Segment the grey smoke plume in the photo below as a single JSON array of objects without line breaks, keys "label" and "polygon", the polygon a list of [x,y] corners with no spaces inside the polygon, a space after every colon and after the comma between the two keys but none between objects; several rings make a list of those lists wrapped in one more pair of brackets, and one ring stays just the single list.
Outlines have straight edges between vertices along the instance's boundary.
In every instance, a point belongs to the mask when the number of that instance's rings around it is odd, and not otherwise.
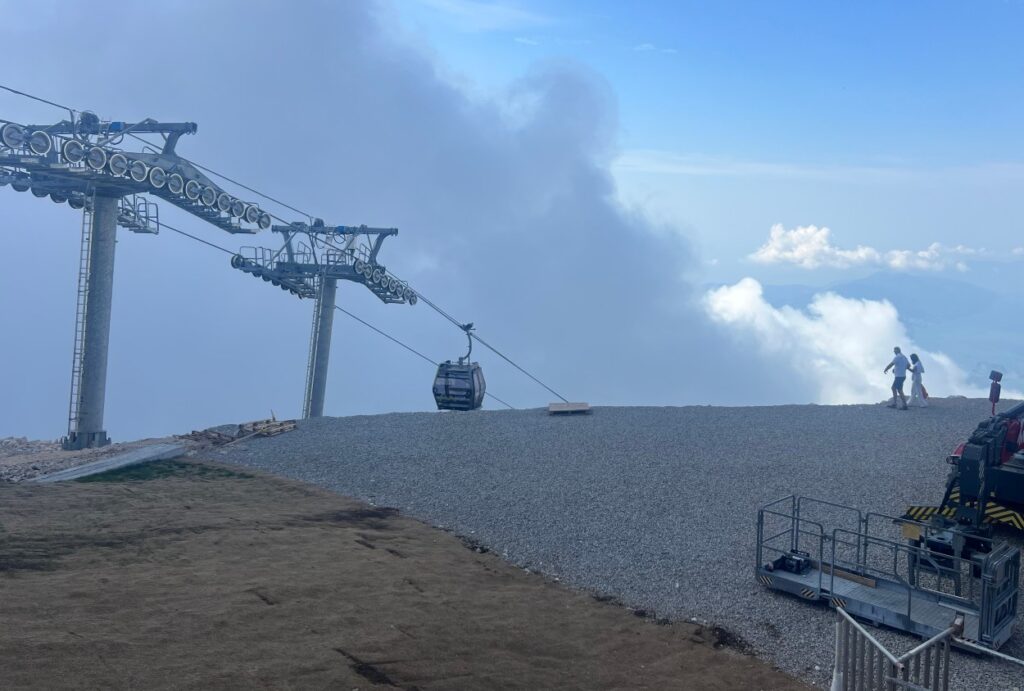
[{"label": "grey smoke plume", "polygon": [[[401,235],[386,242],[381,259],[393,270],[570,398],[601,404],[666,404],[780,401],[798,395],[788,377],[728,345],[690,302],[699,298],[683,278],[695,261],[682,236],[619,209],[607,165],[615,151],[615,98],[601,78],[578,64],[540,64],[497,96],[470,95],[442,77],[436,59],[398,28],[387,6],[351,3],[192,3],[165,7],[106,3],[27,5],[4,70],[6,82],[108,117],[198,121],[200,133],[179,143],[179,152],[335,223],[398,226]],[[228,257],[166,232],[156,238],[121,232],[118,249],[106,426],[116,438],[166,432],[269,414],[296,415],[300,410],[311,306],[228,267]],[[63,430],[70,355],[79,217],[70,209],[2,190],[6,235],[21,260],[0,278],[6,336],[0,347],[3,377],[13,384],[0,402],[0,432],[54,437]],[[430,366],[338,314],[327,403],[328,414],[430,409]],[[339,289],[339,302],[436,359],[455,357],[465,349],[462,334],[423,306],[384,306],[358,285]],[[518,406],[544,405],[552,397],[478,346],[493,392]],[[234,238],[168,207],[164,220],[226,246],[277,244],[277,237]],[[60,112],[5,96],[0,116],[57,120]]]}]

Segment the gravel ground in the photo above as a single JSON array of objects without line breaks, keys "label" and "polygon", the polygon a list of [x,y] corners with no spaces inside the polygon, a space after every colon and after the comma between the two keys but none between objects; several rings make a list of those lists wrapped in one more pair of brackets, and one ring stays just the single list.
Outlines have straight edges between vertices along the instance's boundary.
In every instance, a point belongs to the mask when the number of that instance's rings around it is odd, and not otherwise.
[{"label": "gravel ground", "polygon": [[[901,412],[878,406],[791,406],[744,408],[598,408],[588,417],[550,417],[543,410],[402,414],[319,419],[301,423],[296,432],[242,443],[220,452],[219,459],[306,481],[401,511],[470,537],[524,568],[545,573],[568,584],[616,596],[627,604],[673,619],[707,621],[725,627],[746,641],[756,653],[789,672],[823,685],[828,681],[833,654],[835,613],[762,588],[753,577],[756,512],[761,505],[794,492],[885,513],[900,514],[906,505],[935,503],[941,498],[946,473],[945,456],[986,415],[986,401],[935,398],[930,409]],[[955,689],[1007,689],[1022,686],[1022,670],[1009,664],[958,654],[953,663]],[[897,633],[875,631],[890,649],[902,654],[920,641]],[[1002,651],[1024,658],[1024,625]]]}]

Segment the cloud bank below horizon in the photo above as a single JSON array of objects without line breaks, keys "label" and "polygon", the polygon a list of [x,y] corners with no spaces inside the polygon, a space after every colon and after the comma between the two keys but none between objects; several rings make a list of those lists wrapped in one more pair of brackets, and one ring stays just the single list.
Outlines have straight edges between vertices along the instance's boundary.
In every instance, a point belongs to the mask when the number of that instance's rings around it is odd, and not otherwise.
[{"label": "cloud bank below horizon", "polygon": [[[883,251],[869,246],[859,245],[851,249],[840,248],[832,243],[830,227],[810,225],[787,230],[782,224],[776,224],[771,227],[768,241],[750,255],[749,259],[761,264],[788,264],[807,270],[821,268],[844,269],[863,266],[885,268],[898,271],[916,270],[941,271],[952,269],[959,271],[968,271],[967,260],[996,258],[994,254],[984,248],[974,248],[960,244],[954,246],[932,243],[923,250],[898,249]],[[1012,248],[1009,253],[1009,258],[1017,258],[1024,255],[1024,248]]]},{"label": "cloud bank below horizon", "polygon": [[[905,354],[918,353],[925,367],[924,382],[931,395],[938,396],[957,395],[986,398],[988,389],[970,383],[964,371],[948,355],[923,349],[910,337],[895,307],[887,301],[851,299],[828,291],[815,296],[805,310],[788,306],[776,307],[765,301],[761,284],[749,276],[734,284],[707,291],[703,302],[709,318],[729,329],[738,340],[755,344],[759,353],[782,357],[801,379],[814,387],[816,404],[876,403],[887,396],[892,375],[883,375],[882,370],[891,359],[893,346],[900,346]],[[1003,398],[1022,398],[1021,392],[1004,390]]]}]

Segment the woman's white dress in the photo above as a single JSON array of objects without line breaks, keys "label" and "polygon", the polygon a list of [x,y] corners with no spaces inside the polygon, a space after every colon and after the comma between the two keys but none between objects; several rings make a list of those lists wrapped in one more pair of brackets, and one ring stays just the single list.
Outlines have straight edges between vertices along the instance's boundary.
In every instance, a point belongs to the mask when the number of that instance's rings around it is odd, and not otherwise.
[{"label": "woman's white dress", "polygon": [[928,407],[928,403],[923,393],[922,375],[924,371],[923,365],[919,362],[913,366],[912,377],[912,386],[911,397],[908,405],[913,406]]}]

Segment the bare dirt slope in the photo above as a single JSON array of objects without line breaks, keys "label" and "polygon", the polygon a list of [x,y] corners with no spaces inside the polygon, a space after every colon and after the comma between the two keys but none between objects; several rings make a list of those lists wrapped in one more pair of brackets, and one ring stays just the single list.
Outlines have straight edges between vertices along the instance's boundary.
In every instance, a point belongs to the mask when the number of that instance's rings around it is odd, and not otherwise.
[{"label": "bare dirt slope", "polygon": [[5,688],[400,688],[404,689],[521,688],[795,689],[803,686],[753,658],[719,645],[719,633],[686,624],[665,625],[518,569],[491,554],[474,551],[456,537],[397,514],[298,483],[231,471],[224,467],[170,462],[121,471],[101,481],[44,486],[0,486],[0,677]]}]

